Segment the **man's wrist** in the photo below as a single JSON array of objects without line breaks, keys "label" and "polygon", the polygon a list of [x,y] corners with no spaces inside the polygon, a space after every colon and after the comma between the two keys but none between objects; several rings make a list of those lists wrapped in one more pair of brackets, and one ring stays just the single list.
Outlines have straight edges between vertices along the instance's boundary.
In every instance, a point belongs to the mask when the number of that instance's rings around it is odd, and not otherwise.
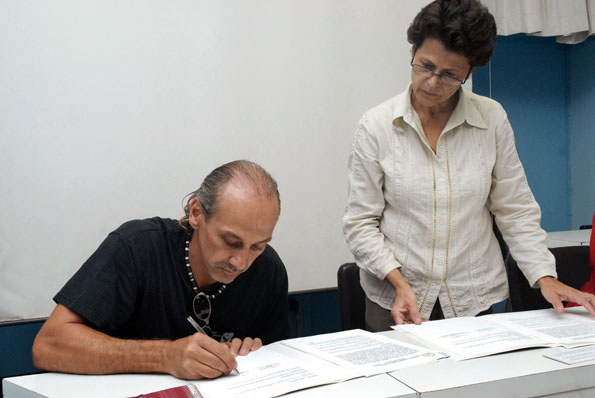
[{"label": "man's wrist", "polygon": [[159,369],[156,371],[163,373],[173,374],[172,372],[174,371],[172,367],[173,359],[171,358],[174,341],[163,340],[159,350],[160,354],[160,358],[156,364]]}]

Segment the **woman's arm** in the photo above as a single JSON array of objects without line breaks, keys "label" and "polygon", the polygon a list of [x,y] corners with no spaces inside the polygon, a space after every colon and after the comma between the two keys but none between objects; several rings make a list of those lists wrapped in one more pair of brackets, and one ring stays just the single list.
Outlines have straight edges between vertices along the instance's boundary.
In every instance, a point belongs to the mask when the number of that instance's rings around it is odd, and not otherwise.
[{"label": "woman's arm", "polygon": [[373,132],[365,116],[360,123],[349,157],[349,185],[348,200],[343,219],[343,230],[347,244],[354,256],[357,264],[376,276],[380,280],[384,279],[389,272],[401,266],[395,258],[391,249],[386,246],[384,234],[379,229],[380,221],[385,205],[383,189],[384,179],[384,173],[380,164],[380,146],[385,143],[379,143],[378,132]]}]

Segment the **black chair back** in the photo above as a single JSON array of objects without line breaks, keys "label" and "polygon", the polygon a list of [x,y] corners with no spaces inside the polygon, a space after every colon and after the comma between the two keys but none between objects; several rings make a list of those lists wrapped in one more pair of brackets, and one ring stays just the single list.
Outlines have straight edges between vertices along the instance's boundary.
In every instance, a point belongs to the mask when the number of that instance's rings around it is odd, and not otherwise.
[{"label": "black chair back", "polygon": [[338,291],[342,330],[358,329],[365,329],[365,294],[360,284],[359,273],[359,268],[354,262],[342,264],[339,268],[337,273],[338,283]]},{"label": "black chair back", "polygon": [[[558,275],[558,280],[574,288],[579,289],[590,279],[590,272],[589,260],[590,250],[589,246],[569,246],[567,247],[559,247],[550,249],[556,260],[556,268]],[[506,264],[510,293],[510,302],[512,311],[521,311],[550,308],[553,307],[543,297],[539,289],[534,289],[530,286],[513,258],[509,253],[506,260]]]}]

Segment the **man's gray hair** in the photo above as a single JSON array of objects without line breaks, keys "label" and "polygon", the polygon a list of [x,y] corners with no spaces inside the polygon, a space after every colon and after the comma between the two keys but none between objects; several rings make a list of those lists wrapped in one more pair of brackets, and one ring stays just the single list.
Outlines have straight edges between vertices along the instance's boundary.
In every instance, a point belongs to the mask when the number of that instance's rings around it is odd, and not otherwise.
[{"label": "man's gray hair", "polygon": [[241,181],[247,183],[255,192],[259,196],[269,199],[277,197],[280,212],[280,197],[277,184],[273,177],[263,168],[259,165],[253,162],[246,160],[237,160],[225,164],[216,168],[205,178],[200,186],[197,190],[186,195],[187,200],[184,209],[185,215],[179,221],[181,226],[190,232],[192,228],[189,224],[188,220],[191,201],[198,198],[207,219],[216,211],[219,197],[226,184],[233,180]]}]

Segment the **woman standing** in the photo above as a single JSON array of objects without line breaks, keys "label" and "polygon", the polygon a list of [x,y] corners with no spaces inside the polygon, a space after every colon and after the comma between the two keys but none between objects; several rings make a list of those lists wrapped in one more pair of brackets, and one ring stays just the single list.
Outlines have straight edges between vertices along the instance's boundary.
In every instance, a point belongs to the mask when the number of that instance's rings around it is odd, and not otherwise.
[{"label": "woman standing", "polygon": [[360,280],[366,295],[366,324],[370,331],[386,330],[392,325],[446,317],[471,316],[490,311],[492,305],[508,297],[507,279],[502,256],[492,229],[492,213],[515,259],[532,286],[540,287],[543,295],[559,311],[563,310],[561,300],[577,301],[595,315],[595,296],[580,292],[557,281],[554,258],[546,247],[546,235],[540,226],[540,210],[531,192],[515,148],[513,132],[504,110],[497,102],[461,89],[474,68],[489,62],[496,40],[496,24],[488,9],[475,0],[436,0],[422,9],[407,31],[408,41],[412,44],[411,83],[404,92],[365,113],[361,120],[351,151],[349,163],[349,196],[344,218],[344,232],[348,245],[361,269]]}]

